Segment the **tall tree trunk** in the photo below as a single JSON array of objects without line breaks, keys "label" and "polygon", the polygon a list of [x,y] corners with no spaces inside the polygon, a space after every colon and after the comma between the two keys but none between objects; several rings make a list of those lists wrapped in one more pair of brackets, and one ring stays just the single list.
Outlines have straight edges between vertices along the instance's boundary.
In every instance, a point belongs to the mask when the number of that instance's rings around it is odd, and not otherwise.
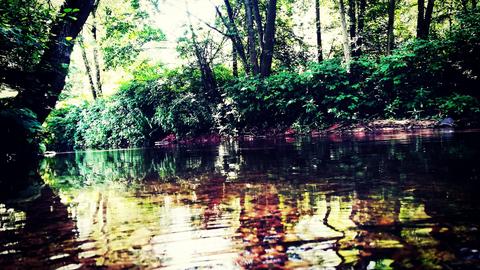
[{"label": "tall tree trunk", "polygon": [[228,17],[228,21],[224,18],[217,6],[216,10],[223,23],[228,30],[228,36],[234,44],[237,53],[241,60],[244,67],[246,74],[250,73],[250,68],[247,59],[244,45],[240,37],[239,32],[234,20],[234,15],[233,10],[229,1],[230,0],[224,0],[227,12]]},{"label": "tall tree trunk", "polygon": [[258,0],[251,0],[252,2],[253,11],[255,19],[255,23],[257,28],[258,39],[259,41],[260,49],[263,50],[264,44],[264,36],[263,29],[262,18],[259,9],[259,5]]},{"label": "tall tree trunk", "polygon": [[65,0],[59,11],[60,15],[65,9],[78,10],[78,12],[73,13],[74,19],[69,16],[56,16],[56,20],[52,25],[50,38],[46,45],[46,48],[34,73],[30,79],[34,82],[31,87],[17,95],[15,102],[18,105],[26,107],[36,113],[39,121],[43,122],[54,107],[58,99],[58,97],[65,85],[65,79],[67,75],[70,62],[70,58],[74,42],[72,41],[78,36],[94,6],[95,0]]},{"label": "tall tree trunk", "polygon": [[322,41],[321,34],[321,29],[320,4],[320,0],[315,0],[315,13],[316,15],[315,20],[316,32],[317,52],[317,58],[319,63],[323,61]]},{"label": "tall tree trunk", "polygon": [[354,0],[348,0],[349,4],[348,6],[349,26],[350,44],[351,48],[352,56],[357,56],[356,49],[356,21],[357,23],[356,16],[356,1]]},{"label": "tall tree trunk", "polygon": [[338,1],[340,17],[342,32],[343,38],[343,42],[342,42],[344,54],[344,59],[348,69],[350,64],[351,58],[351,51],[350,40],[347,26],[344,1],[340,0]]},{"label": "tall tree trunk", "polygon": [[432,16],[434,5],[434,0],[428,0],[424,18],[424,38],[427,39],[430,33],[430,28],[431,24]]},{"label": "tall tree trunk", "polygon": [[253,70],[253,74],[255,75],[259,74],[259,69],[257,53],[256,42],[254,27],[253,23],[254,23],[252,8],[252,5],[250,0],[244,0],[246,20],[246,24],[248,37],[248,52],[250,64]]},{"label": "tall tree trunk", "polygon": [[98,49],[98,44],[99,44],[97,36],[97,20],[96,15],[97,9],[99,5],[100,0],[96,0],[94,7],[92,11],[92,35],[95,42],[95,46],[93,48],[94,61],[95,69],[95,73],[97,89],[97,94],[99,97],[103,95],[103,87],[101,78],[100,57]]},{"label": "tall tree trunk", "polygon": [[232,68],[233,76],[236,78],[238,78],[238,69],[237,52],[235,46],[235,45],[232,41]]},{"label": "tall tree trunk", "polygon": [[365,13],[366,7],[366,0],[359,0],[359,9],[358,18],[357,37],[357,51],[358,55],[362,54],[363,43],[364,33]]},{"label": "tall tree trunk", "polygon": [[98,96],[102,96],[103,94],[103,87],[101,78],[100,57],[98,49],[98,45],[99,43],[97,38],[97,34],[96,21],[95,13],[93,11],[92,16],[93,16],[92,29],[92,35],[95,42],[95,44],[93,48],[93,53],[94,59],[93,57],[95,68],[95,75],[96,79],[97,91]]},{"label": "tall tree trunk", "polygon": [[[216,82],[213,73],[207,60],[204,54],[198,44],[195,32],[190,21],[190,27],[192,42],[194,47],[194,51],[197,59],[197,63],[199,67],[201,74],[201,78],[203,86],[205,93],[209,93],[211,91],[216,89]],[[212,95],[206,97],[212,98]],[[190,17],[189,12],[187,17]]]},{"label": "tall tree trunk", "polygon": [[269,0],[268,2],[264,38],[264,48],[261,55],[261,76],[265,77],[270,76],[273,57],[273,53],[275,41],[275,30],[276,18],[277,0]]},{"label": "tall tree trunk", "polygon": [[395,0],[389,0],[388,22],[387,29],[387,54],[389,55],[393,49],[394,45],[394,27],[395,7]]},{"label": "tall tree trunk", "polygon": [[94,99],[97,99],[97,89],[96,89],[92,74],[91,67],[91,66],[88,59],[87,54],[83,40],[83,37],[79,36],[78,40],[78,44],[80,48],[82,56],[83,61],[85,66],[86,72],[89,82],[91,92]]},{"label": "tall tree trunk", "polygon": [[210,68],[210,64],[206,56],[205,49],[200,47],[197,41],[197,36],[191,22],[191,14],[188,10],[187,0],[185,0],[185,4],[187,8],[187,14],[193,47],[194,47],[194,51],[201,74],[201,79],[203,87],[205,97],[211,101],[217,97],[216,81],[212,69]]},{"label": "tall tree trunk", "polygon": [[423,34],[424,28],[424,0],[418,0],[417,5],[417,38],[422,39],[424,38],[424,32]]}]

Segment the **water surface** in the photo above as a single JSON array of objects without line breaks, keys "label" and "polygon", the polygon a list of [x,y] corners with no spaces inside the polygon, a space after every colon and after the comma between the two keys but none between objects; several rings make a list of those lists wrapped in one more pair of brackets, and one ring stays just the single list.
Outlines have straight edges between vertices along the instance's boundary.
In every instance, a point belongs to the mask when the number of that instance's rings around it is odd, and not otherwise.
[{"label": "water surface", "polygon": [[480,134],[475,132],[457,133],[429,131],[418,134],[407,133],[377,136],[331,136],[327,138],[305,138],[256,141],[227,141],[219,145],[187,146],[153,149],[71,153],[45,159],[40,169],[41,185],[31,187],[26,198],[0,201],[0,269],[32,268],[65,269],[99,268],[234,269],[351,269],[411,269],[479,269],[480,261],[480,203],[479,185]]}]

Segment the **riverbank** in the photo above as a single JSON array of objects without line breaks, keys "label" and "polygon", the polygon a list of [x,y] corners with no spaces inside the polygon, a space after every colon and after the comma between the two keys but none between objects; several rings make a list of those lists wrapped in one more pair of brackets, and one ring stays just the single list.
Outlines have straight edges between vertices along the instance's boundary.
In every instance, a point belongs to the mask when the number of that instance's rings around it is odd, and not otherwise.
[{"label": "riverbank", "polygon": [[399,120],[391,119],[376,119],[378,120],[362,121],[351,123],[337,123],[332,125],[327,128],[320,130],[299,131],[292,128],[262,131],[254,130],[234,136],[224,136],[214,133],[191,138],[178,139],[173,133],[154,143],[158,147],[179,144],[205,144],[218,143],[223,139],[228,138],[232,138],[249,141],[259,139],[279,138],[280,137],[293,138],[297,136],[309,136],[316,137],[336,135],[354,135],[355,137],[376,134],[424,133],[430,133],[437,129],[459,130],[470,129],[479,127],[477,122],[470,120],[463,120],[444,123],[441,121],[426,119],[421,120],[411,119],[403,119]]}]

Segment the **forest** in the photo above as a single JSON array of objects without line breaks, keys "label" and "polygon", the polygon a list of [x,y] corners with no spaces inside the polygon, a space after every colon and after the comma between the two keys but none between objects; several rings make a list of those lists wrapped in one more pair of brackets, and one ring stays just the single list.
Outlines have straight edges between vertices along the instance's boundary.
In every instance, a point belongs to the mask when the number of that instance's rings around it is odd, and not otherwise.
[{"label": "forest", "polygon": [[[125,0],[1,0],[0,7],[0,123],[2,127],[1,159],[13,159],[12,153],[36,153],[40,151],[70,151],[76,149],[99,149],[145,147],[170,136],[179,140],[214,134],[224,136],[283,134],[287,129],[302,134],[323,130],[336,123],[356,123],[379,119],[425,119],[440,120],[449,116],[465,126],[474,124],[480,115],[479,91],[480,61],[480,11],[475,0],[301,0],[235,0],[213,1]],[[183,17],[182,27],[169,26],[165,18]],[[173,63],[167,63],[166,54],[174,57]]]},{"label": "forest", "polygon": [[476,0],[0,0],[0,269],[476,269],[480,267],[480,169],[480,10]]}]

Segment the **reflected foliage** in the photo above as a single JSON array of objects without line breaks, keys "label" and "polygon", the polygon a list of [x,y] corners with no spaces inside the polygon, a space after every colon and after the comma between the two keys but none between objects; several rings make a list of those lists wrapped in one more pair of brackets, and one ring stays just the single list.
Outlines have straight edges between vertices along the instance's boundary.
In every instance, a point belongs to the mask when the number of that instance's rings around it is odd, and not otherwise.
[{"label": "reflected foliage", "polygon": [[[480,262],[476,252],[478,244],[478,172],[475,160],[479,159],[477,133],[431,133],[413,134],[403,133],[381,137],[332,137],[328,139],[304,139],[291,143],[281,141],[225,142],[217,146],[210,146],[148,150],[79,152],[46,159],[41,167],[42,177],[47,184],[32,203],[0,203],[1,242],[0,266],[7,265],[20,258],[29,258],[18,262],[23,267],[34,267],[42,263],[50,266],[105,267],[114,268],[147,267],[195,268],[208,267],[231,268],[302,268],[306,267],[378,269],[455,267],[472,268]],[[34,239],[40,233],[49,236],[47,241]]]}]

